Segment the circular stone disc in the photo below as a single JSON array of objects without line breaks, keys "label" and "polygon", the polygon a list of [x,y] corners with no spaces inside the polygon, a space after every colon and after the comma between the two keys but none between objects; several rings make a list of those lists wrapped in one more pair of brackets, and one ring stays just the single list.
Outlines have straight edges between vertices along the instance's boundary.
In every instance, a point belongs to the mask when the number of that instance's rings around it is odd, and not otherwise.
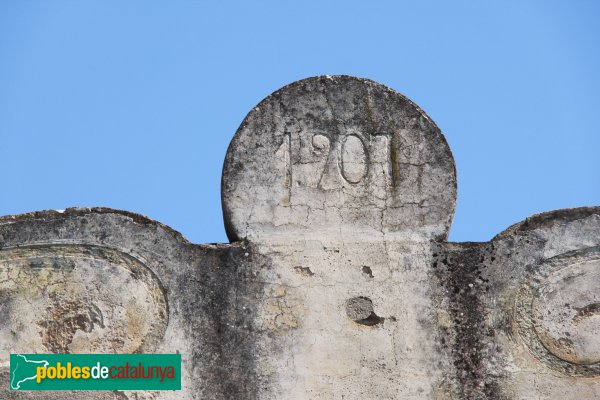
[{"label": "circular stone disc", "polygon": [[132,353],[152,351],[162,338],[168,324],[168,307],[166,298],[158,278],[140,261],[124,253],[107,248],[69,244],[65,245],[52,245],[26,246],[0,251],[0,314],[2,321],[0,328],[0,365],[8,363],[9,353]]},{"label": "circular stone disc", "polygon": [[535,266],[532,273],[523,283],[515,300],[515,327],[525,345],[534,356],[552,368],[572,376],[600,376],[600,340],[598,334],[600,327],[600,247],[592,247],[573,251],[553,257]]},{"label": "circular stone disc", "polygon": [[429,117],[411,101],[398,93],[373,81],[347,76],[322,76],[295,82],[270,95],[251,111],[242,123],[228,149],[222,179],[222,195],[225,223],[230,240],[258,237],[301,237],[323,234],[332,237],[352,235],[353,240],[399,233],[425,239],[446,237],[454,212],[456,197],[456,177],[453,157],[441,132]]},{"label": "circular stone disc", "polygon": [[538,297],[534,299],[532,306],[535,318],[535,329],[544,347],[563,360],[576,364],[588,365],[600,363],[600,294],[597,290],[600,286],[600,260],[593,260],[583,263],[571,265],[551,274],[538,290]]}]

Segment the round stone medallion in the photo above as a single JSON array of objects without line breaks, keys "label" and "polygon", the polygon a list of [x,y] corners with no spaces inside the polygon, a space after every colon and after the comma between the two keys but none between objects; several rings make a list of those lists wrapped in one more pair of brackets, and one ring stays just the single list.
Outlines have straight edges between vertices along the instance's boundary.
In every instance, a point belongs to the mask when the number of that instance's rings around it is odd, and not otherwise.
[{"label": "round stone medallion", "polygon": [[595,247],[555,257],[537,266],[535,270],[522,285],[517,296],[515,308],[515,321],[518,332],[528,349],[539,359],[552,368],[576,376],[600,375],[600,249]]},{"label": "round stone medallion", "polygon": [[28,246],[0,251],[0,363],[7,363],[9,353],[134,353],[151,351],[162,338],[168,323],[168,305],[160,282],[153,272],[139,260],[127,254],[114,250],[95,246],[61,245]]}]

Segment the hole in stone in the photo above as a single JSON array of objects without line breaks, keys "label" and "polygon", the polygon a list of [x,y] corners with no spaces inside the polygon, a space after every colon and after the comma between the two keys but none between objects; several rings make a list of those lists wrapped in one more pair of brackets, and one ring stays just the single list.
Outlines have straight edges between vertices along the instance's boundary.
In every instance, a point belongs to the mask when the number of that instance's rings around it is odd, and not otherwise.
[{"label": "hole in stone", "polygon": [[370,277],[371,278],[375,277],[374,276],[370,267],[367,266],[363,266],[362,269],[363,274],[364,274]]},{"label": "hole in stone", "polygon": [[346,302],[346,314],[350,319],[359,324],[369,326],[373,326],[383,322],[384,318],[378,316],[374,313],[372,300],[366,297],[361,296],[357,297],[353,297]]},{"label": "hole in stone", "polygon": [[294,266],[294,270],[298,273],[305,276],[313,276],[314,274],[309,267],[296,266],[295,268]]}]

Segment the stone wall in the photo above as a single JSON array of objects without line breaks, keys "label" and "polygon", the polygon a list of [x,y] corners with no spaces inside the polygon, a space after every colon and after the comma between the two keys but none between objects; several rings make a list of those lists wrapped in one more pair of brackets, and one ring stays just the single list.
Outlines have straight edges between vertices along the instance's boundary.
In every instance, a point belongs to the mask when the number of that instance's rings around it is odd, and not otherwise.
[{"label": "stone wall", "polygon": [[[579,208],[536,215],[513,226],[486,243],[452,243],[446,241],[456,203],[456,173],[451,152],[438,127],[419,107],[398,93],[372,81],[345,76],[323,76],[292,83],[267,97],[247,115],[230,145],[223,170],[222,195],[225,224],[231,244],[194,245],[168,227],[137,214],[102,208],[39,212],[0,218],[0,378],[0,398],[8,398],[8,353],[133,352],[182,353],[182,392],[72,392],[68,397],[78,399],[600,399],[600,208]],[[65,399],[65,393],[10,392],[13,399]]]}]

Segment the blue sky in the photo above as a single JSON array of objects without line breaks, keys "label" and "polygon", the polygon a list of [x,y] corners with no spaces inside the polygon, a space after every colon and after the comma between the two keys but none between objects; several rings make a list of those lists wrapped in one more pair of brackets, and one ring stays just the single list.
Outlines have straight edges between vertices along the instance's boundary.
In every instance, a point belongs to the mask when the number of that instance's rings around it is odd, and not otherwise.
[{"label": "blue sky", "polygon": [[4,0],[0,8],[0,215],[74,206],[105,206],[142,213],[173,227],[194,242],[226,242],[220,206],[220,173],[227,146],[246,113],[267,94],[292,81],[321,74],[348,74],[374,79],[399,91],[420,105],[442,129],[455,155],[459,183],[458,207],[450,237],[454,241],[484,241],[531,214],[554,209],[600,204],[600,3],[595,1],[410,2],[318,1],[311,2],[79,1],[44,1]]}]

